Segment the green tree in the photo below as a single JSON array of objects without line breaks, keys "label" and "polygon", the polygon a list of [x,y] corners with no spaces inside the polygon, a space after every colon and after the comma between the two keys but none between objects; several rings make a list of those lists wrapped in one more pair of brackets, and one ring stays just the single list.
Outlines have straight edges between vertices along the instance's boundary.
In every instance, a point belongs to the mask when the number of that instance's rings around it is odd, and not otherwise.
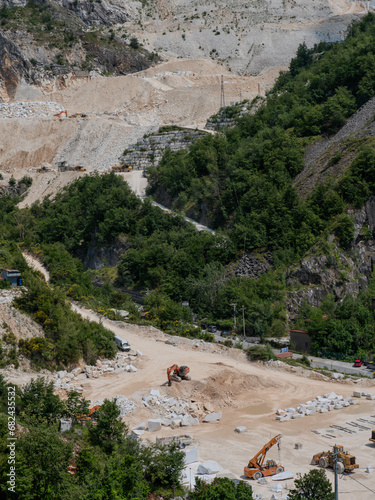
[{"label": "green tree", "polygon": [[288,495],[288,499],[293,500],[334,500],[334,494],[332,490],[332,486],[326,475],[325,471],[321,469],[312,469],[310,472],[295,480],[295,484],[296,488],[290,491]]},{"label": "green tree", "polygon": [[189,495],[190,500],[251,500],[253,499],[251,486],[241,480],[237,485],[232,481],[227,478],[217,478],[210,484],[208,484],[196,477],[196,481],[194,489]]},{"label": "green tree", "polygon": [[45,421],[50,423],[54,422],[64,414],[64,405],[58,396],[54,394],[54,384],[39,376],[37,379],[33,379],[20,390],[20,411],[25,419],[32,422],[41,422]]},{"label": "green tree", "polygon": [[354,237],[355,233],[354,222],[352,218],[345,214],[341,214],[337,219],[336,228],[335,232],[340,241],[340,246],[346,248],[350,244]]},{"label": "green tree", "polygon": [[61,497],[64,490],[69,487],[71,477],[68,473],[68,466],[72,458],[72,445],[60,439],[53,428],[29,427],[28,432],[24,432],[17,440],[16,467],[17,475],[15,495],[7,490],[6,477],[6,473],[9,472],[9,466],[1,470],[2,479],[0,488],[4,492],[2,498],[15,498],[18,500],[54,500]]},{"label": "green tree", "polygon": [[184,453],[177,446],[175,442],[170,444],[164,445],[157,444],[149,446],[142,451],[142,459],[145,469],[145,477],[153,491],[157,488],[165,486],[178,486],[180,483],[180,479],[181,473],[184,467]]},{"label": "green tree", "polygon": [[130,46],[134,49],[138,49],[139,47],[139,42],[137,38],[136,37],[132,37],[130,40]]},{"label": "green tree", "polygon": [[121,421],[120,416],[120,411],[115,401],[112,401],[105,399],[101,407],[97,413],[97,422],[95,425],[91,423],[89,430],[89,434],[91,443],[100,447],[107,453],[109,454],[113,452],[117,445],[121,444],[124,440],[124,435],[127,431],[126,424]]},{"label": "green tree", "polygon": [[75,420],[77,415],[83,415],[89,413],[89,401],[82,397],[80,393],[76,391],[72,390],[67,393],[68,397],[65,403],[65,408],[64,412],[66,416]]}]

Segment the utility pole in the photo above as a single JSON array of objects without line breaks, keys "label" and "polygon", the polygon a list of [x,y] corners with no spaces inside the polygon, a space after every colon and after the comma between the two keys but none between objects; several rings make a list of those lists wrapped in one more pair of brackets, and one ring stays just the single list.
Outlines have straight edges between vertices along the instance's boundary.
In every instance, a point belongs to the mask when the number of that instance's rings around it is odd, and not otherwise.
[{"label": "utility pole", "polygon": [[237,329],[236,324],[236,312],[237,314],[236,307],[237,303],[233,303],[229,305],[233,306],[234,320],[234,331],[235,333]]},{"label": "utility pole", "polygon": [[338,481],[337,464],[337,457],[338,453],[337,452],[337,448],[335,444],[334,449],[334,466],[335,484],[335,500],[338,500]]},{"label": "utility pole", "polygon": [[224,108],[225,106],[224,86],[224,78],[222,74],[221,77],[221,93],[220,104],[220,108]]},{"label": "utility pole", "polygon": [[243,340],[245,340],[245,334],[246,336],[245,329],[245,307],[243,304],[242,309],[243,325]]}]

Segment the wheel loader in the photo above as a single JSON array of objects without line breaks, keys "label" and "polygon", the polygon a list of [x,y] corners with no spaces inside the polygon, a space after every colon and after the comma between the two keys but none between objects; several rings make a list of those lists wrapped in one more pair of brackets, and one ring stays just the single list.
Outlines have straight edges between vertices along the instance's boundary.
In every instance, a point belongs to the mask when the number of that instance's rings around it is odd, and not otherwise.
[{"label": "wheel loader", "polygon": [[[340,475],[344,472],[350,472],[359,467],[356,463],[356,457],[350,454],[346,450],[345,452],[342,445],[336,445],[337,459],[337,471]],[[323,468],[334,468],[334,457],[335,455],[334,450],[326,452],[324,451],[313,456],[311,463],[311,465],[318,465]]]}]

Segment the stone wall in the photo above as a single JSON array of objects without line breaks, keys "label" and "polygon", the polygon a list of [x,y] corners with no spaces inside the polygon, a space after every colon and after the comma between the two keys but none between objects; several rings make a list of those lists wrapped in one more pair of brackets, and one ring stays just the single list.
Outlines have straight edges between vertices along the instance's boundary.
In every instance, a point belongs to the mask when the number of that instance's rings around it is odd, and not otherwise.
[{"label": "stone wall", "polygon": [[165,150],[177,151],[189,148],[191,144],[207,134],[202,131],[191,129],[176,128],[175,130],[155,133],[145,137],[139,141],[134,145],[129,146],[124,155],[120,159],[121,162],[129,165],[138,170],[145,170],[157,166],[161,160]]}]

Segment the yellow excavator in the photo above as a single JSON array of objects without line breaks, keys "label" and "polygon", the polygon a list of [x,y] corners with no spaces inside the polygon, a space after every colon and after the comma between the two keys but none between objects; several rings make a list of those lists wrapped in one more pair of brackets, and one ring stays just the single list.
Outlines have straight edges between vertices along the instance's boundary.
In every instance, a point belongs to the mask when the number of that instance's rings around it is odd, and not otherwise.
[{"label": "yellow excavator", "polygon": [[277,463],[273,460],[268,460],[264,463],[266,456],[267,452],[276,444],[278,445],[278,449],[280,450],[280,444],[281,434],[279,434],[274,437],[266,444],[263,447],[249,462],[247,467],[244,467],[244,474],[248,477],[257,480],[264,476],[269,476],[277,474],[284,472],[284,467]]}]

